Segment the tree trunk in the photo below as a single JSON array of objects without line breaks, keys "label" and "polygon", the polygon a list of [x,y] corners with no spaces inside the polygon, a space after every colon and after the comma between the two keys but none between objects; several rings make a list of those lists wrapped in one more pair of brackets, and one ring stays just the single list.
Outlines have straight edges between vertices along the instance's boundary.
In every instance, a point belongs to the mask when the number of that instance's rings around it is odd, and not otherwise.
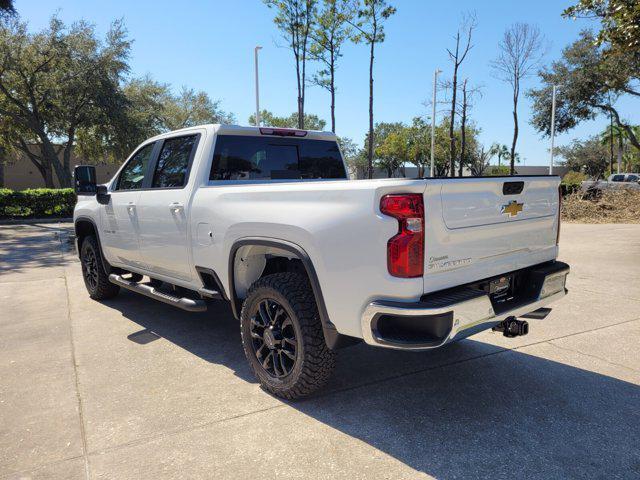
[{"label": "tree trunk", "polygon": [[72,180],[70,172],[70,164],[71,156],[73,151],[75,138],[75,127],[71,127],[68,132],[68,136],[66,145],[63,152],[63,168],[65,173],[65,177],[64,181],[59,175],[59,182],[62,188],[67,188],[72,186]]},{"label": "tree trunk", "polygon": [[5,183],[4,168],[6,160],[5,156],[6,154],[6,150],[4,147],[0,146],[0,188],[4,188]]},{"label": "tree trunk", "polygon": [[452,86],[453,91],[452,96],[451,110],[449,131],[450,145],[450,161],[449,172],[451,177],[455,177],[455,157],[456,153],[455,138],[454,130],[455,120],[455,111],[457,95],[457,72],[458,68],[457,59],[454,68],[454,72]]},{"label": "tree trunk", "polygon": [[518,123],[517,107],[518,101],[518,95],[517,91],[519,87],[516,86],[513,100],[514,100],[513,118],[514,120],[514,132],[512,144],[510,154],[510,175],[515,175],[515,150],[519,132]]},{"label": "tree trunk", "polygon": [[294,54],[295,58],[296,67],[297,89],[298,94],[297,99],[298,126],[299,129],[303,129],[303,116],[302,97],[301,80],[300,63],[300,59],[298,54]]},{"label": "tree trunk", "polygon": [[335,74],[334,53],[332,48],[331,54],[330,77],[330,84],[331,106],[330,108],[331,112],[331,128],[334,135],[336,130],[335,121]]},{"label": "tree trunk", "polygon": [[459,171],[458,176],[461,177],[463,176],[463,164],[465,159],[466,141],[466,122],[467,100],[467,92],[466,88],[467,82],[466,79],[463,83],[463,102],[462,106],[461,127],[461,145],[460,156]]},{"label": "tree trunk", "polygon": [[42,143],[40,145],[44,165],[48,165],[47,172],[47,177],[45,177],[45,183],[47,184],[47,188],[55,188],[53,180],[53,173],[54,169],[61,188],[67,188],[71,186],[71,177],[69,171],[65,169],[57,154],[53,145],[46,136],[41,136]]},{"label": "tree trunk", "polygon": [[[610,159],[609,163],[610,173],[613,173],[613,167],[614,149],[613,128],[613,115],[610,114],[610,133],[609,137],[610,145]],[[618,174],[619,172],[620,164],[618,161]]]},{"label": "tree trunk", "polygon": [[371,38],[370,53],[369,84],[369,131],[368,154],[368,177],[369,179],[373,178],[373,156],[374,134],[373,100],[373,75],[374,55],[375,35],[375,31],[372,40]]},{"label": "tree trunk", "polygon": [[[620,173],[621,169],[623,150],[623,139],[620,131],[620,135],[618,135],[618,139],[617,160],[617,173]],[[613,171],[610,172],[613,173]]]}]

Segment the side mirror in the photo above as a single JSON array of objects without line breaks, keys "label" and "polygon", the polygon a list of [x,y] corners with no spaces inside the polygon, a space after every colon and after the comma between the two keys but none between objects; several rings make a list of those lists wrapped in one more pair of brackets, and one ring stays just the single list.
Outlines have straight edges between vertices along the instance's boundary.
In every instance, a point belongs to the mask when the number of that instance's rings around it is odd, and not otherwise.
[{"label": "side mirror", "polygon": [[81,165],[74,168],[74,185],[76,194],[81,195],[95,195],[97,190],[96,170],[94,166],[88,165]]}]

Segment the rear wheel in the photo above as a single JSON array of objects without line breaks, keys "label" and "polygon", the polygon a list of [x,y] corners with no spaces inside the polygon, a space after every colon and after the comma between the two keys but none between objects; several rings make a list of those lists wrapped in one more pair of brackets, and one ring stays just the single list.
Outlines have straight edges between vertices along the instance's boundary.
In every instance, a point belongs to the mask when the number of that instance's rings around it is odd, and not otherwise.
[{"label": "rear wheel", "polygon": [[82,243],[80,257],[83,276],[86,288],[91,298],[97,300],[102,300],[111,298],[119,293],[120,288],[109,281],[107,273],[104,268],[96,237],[92,235],[85,237]]},{"label": "rear wheel", "polygon": [[260,278],[250,289],[243,305],[241,316],[241,331],[244,351],[255,375],[266,390],[278,396],[289,399],[296,399],[313,393],[327,382],[335,366],[335,354],[325,343],[315,298],[307,279],[299,274],[289,273],[277,273]]}]

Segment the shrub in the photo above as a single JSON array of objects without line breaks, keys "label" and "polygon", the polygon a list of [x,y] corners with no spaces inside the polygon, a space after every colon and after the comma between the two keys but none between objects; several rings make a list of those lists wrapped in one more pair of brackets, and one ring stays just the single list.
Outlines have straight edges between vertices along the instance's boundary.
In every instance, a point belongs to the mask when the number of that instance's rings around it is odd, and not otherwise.
[{"label": "shrub", "polygon": [[570,171],[563,177],[562,182],[564,184],[579,184],[583,181],[587,180],[588,176],[582,172]]},{"label": "shrub", "polygon": [[485,171],[485,175],[492,176],[509,176],[510,174],[510,166],[506,166],[502,165],[504,166],[489,166]]},{"label": "shrub", "polygon": [[72,216],[74,207],[76,202],[76,195],[73,189],[49,189],[41,188],[39,189],[31,189],[20,191],[15,191],[8,189],[0,189],[0,218],[21,218],[66,217]]}]

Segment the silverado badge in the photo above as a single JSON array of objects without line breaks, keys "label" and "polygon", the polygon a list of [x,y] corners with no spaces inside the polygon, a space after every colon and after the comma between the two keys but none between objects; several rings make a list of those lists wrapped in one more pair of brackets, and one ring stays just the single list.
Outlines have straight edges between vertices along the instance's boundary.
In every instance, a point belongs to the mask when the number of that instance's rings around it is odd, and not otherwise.
[{"label": "silverado badge", "polygon": [[518,203],[517,201],[513,200],[507,204],[502,206],[501,211],[502,214],[508,214],[510,218],[511,217],[514,217],[518,215],[523,209],[523,203]]}]

